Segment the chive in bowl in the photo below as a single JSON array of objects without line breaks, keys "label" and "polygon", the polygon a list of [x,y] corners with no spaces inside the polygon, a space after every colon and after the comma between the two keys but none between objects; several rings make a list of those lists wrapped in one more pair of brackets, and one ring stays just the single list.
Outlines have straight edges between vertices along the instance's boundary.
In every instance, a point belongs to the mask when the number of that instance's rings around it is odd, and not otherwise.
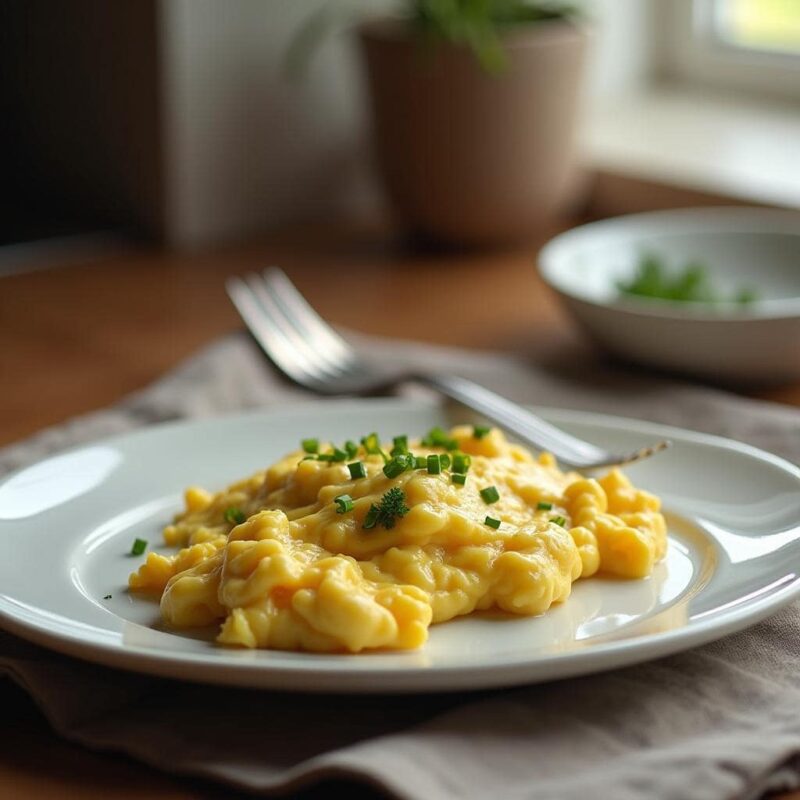
[{"label": "chive in bowl", "polygon": [[539,272],[585,332],[600,346],[627,361],[711,380],[740,383],[776,383],[800,379],[800,212],[733,207],[651,212],[610,219],[578,227],[553,238],[539,254]]}]

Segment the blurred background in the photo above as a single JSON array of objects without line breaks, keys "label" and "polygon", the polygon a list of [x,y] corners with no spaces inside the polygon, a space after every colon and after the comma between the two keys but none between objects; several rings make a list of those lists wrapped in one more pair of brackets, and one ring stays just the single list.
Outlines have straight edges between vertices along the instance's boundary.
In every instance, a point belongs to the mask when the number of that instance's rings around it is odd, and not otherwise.
[{"label": "blurred background", "polygon": [[[558,371],[568,401],[594,379],[595,397],[627,380],[657,400],[662,374],[648,354],[694,355],[707,344],[704,379],[713,382],[715,367],[738,368],[740,394],[800,406],[800,222],[800,157],[800,0],[585,0],[569,4],[496,0],[4,0],[0,10],[0,446],[115,402],[141,389],[222,336],[243,337],[242,323],[226,295],[226,280],[279,265],[325,318],[348,331],[476,350],[513,352],[540,370]],[[764,309],[733,308],[729,318],[642,313],[641,334],[610,304],[592,307],[595,340],[615,335],[618,348],[640,346],[639,367],[612,361],[584,335],[589,325],[535,270],[543,245],[574,227],[620,214],[685,207],[756,206],[755,226],[764,210],[785,212],[780,239],[763,236],[761,250],[747,228],[692,250],[668,224],[657,231],[665,257],[705,258],[707,267],[740,269],[726,292],[760,292]],[[24,700],[6,691],[1,775],[27,797],[104,797],[122,785],[126,797],[190,797],[151,769],[60,743]],[[620,266],[635,267],[631,246],[579,265],[578,291]],[[239,361],[220,371],[218,384],[182,404],[202,414],[211,395],[224,406],[227,384],[248,385]],[[39,438],[25,458],[66,447],[80,427],[66,425]],[[128,409],[139,424],[170,413],[157,396],[145,413],[135,399]],[[756,368],[768,365],[781,382],[747,382],[744,354]],[[689,414],[696,395],[678,392]],[[464,366],[469,354],[444,354]],[[657,319],[673,327],[644,327]]]},{"label": "blurred background", "polygon": [[[310,0],[62,0],[5,0],[0,11],[4,171],[0,241],[5,245],[105,231],[158,241],[175,248],[197,248],[246,239],[292,223],[322,218],[386,214],[384,198],[370,153],[370,112],[363,65],[351,21],[413,5],[379,0],[360,4]],[[572,204],[593,203],[597,215],[682,204],[674,190],[797,208],[800,200],[800,2],[793,0],[588,0],[582,4],[589,35],[576,128],[579,164],[587,173]],[[286,75],[289,44],[318,8],[340,6],[300,75]],[[560,65],[544,65],[546,81],[557,82]]]},{"label": "blurred background", "polygon": [[[580,335],[535,276],[536,253],[550,237],[585,221],[638,211],[703,205],[755,205],[800,210],[800,0],[589,0],[571,5],[500,0],[426,0],[354,2],[327,0],[6,0],[0,6],[0,145],[3,158],[0,229],[0,372],[12,390],[4,394],[0,442],[20,437],[57,420],[108,403],[154,379],[203,344],[241,326],[223,291],[225,277],[279,263],[329,320],[371,333],[484,348],[519,348],[538,361],[583,345]],[[395,309],[413,308],[408,324],[398,325]]]}]

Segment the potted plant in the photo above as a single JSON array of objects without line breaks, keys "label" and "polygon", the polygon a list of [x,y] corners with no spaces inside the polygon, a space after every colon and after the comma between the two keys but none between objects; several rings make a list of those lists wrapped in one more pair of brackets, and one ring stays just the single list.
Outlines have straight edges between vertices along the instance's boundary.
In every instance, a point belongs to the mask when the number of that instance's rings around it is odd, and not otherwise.
[{"label": "potted plant", "polygon": [[406,0],[402,17],[361,20],[357,28],[371,106],[376,156],[387,194],[400,220],[410,229],[437,240],[459,245],[495,244],[526,237],[532,229],[559,210],[569,198],[575,175],[575,131],[587,38],[586,31],[572,8],[522,0]]}]

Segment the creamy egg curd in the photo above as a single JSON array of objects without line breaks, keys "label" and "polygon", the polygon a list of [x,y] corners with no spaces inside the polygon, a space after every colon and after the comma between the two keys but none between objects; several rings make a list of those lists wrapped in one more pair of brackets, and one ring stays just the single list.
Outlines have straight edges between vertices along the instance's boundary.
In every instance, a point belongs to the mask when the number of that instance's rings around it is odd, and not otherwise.
[{"label": "creamy egg curd", "polygon": [[616,468],[597,480],[559,469],[553,457],[508,442],[500,430],[461,425],[448,432],[436,428],[420,441],[398,435],[390,448],[373,434],[356,443],[321,448],[312,438],[267,469],[215,493],[192,487],[185,492],[186,510],[164,529],[165,543],[180,549],[170,556],[152,552],[128,581],[132,591],[158,595],[163,621],[176,630],[220,623],[219,643],[241,647],[332,652],[418,648],[426,642],[430,625],[479,610],[498,609],[517,615],[537,615],[569,597],[573,581],[600,573],[630,579],[645,578],[666,552],[666,527],[658,498],[636,487]]}]

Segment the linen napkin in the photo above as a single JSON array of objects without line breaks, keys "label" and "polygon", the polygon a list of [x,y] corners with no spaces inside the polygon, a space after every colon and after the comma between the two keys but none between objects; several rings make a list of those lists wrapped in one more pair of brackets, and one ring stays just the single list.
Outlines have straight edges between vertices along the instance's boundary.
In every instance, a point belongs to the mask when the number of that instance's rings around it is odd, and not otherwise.
[{"label": "linen napkin", "polygon": [[[31,694],[58,734],[88,747],[124,753],[169,772],[208,778],[257,793],[284,795],[305,787],[360,786],[363,793],[417,800],[550,798],[584,800],[587,794],[619,800],[713,800],[760,797],[765,791],[800,787],[800,605],[795,604],[747,631],[679,655],[609,673],[508,690],[431,696],[316,696],[202,686],[116,671],[57,655],[0,631],[0,669]],[[574,362],[559,372],[530,365],[518,357],[352,337],[368,356],[396,364],[456,372],[490,386],[517,401],[626,415],[725,435],[800,461],[800,411],[597,363]],[[313,398],[276,377],[248,337],[237,335],[218,342],[165,378],[113,408],[89,414],[0,451],[0,474],[69,446],[155,422],[299,402]]]}]

